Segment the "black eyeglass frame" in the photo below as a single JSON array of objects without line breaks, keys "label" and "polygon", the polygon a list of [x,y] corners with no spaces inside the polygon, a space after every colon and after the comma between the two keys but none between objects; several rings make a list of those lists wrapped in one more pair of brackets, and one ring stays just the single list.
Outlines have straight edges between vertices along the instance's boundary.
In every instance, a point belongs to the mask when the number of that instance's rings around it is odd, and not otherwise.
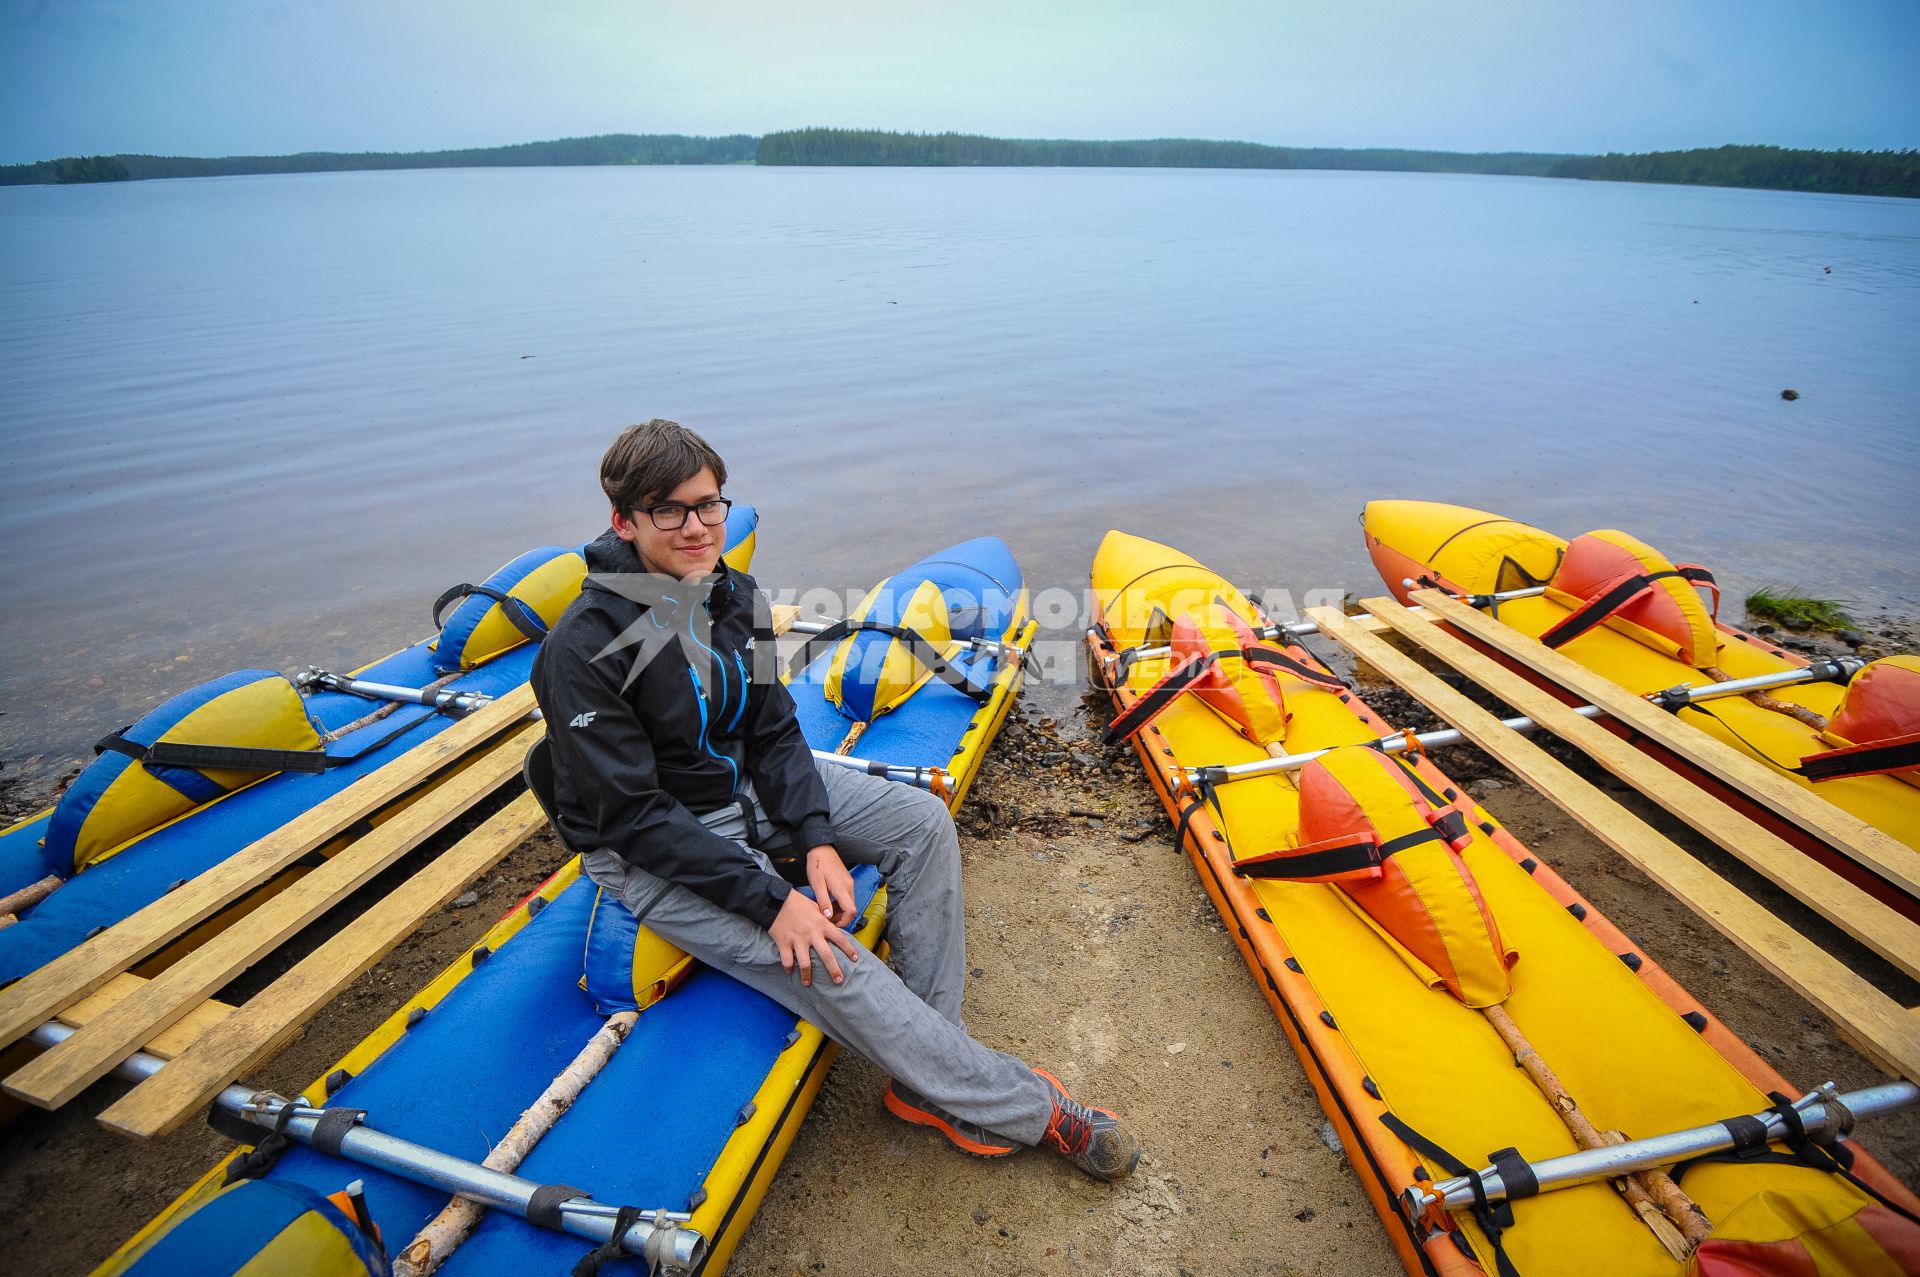
[{"label": "black eyeglass frame", "polygon": [[[658,531],[676,531],[682,528],[690,515],[696,515],[704,526],[712,527],[724,525],[733,502],[729,498],[719,497],[690,506],[676,502],[664,502],[636,510],[635,514],[645,514]],[[718,509],[718,518],[708,518],[708,511]],[[676,513],[678,517],[671,522],[662,522],[663,515],[670,518]]]}]

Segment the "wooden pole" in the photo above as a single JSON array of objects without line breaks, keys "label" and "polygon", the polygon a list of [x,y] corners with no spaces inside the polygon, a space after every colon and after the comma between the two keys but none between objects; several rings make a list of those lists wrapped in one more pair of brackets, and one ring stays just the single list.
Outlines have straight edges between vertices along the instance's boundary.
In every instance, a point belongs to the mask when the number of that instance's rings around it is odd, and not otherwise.
[{"label": "wooden pole", "polygon": [[65,880],[57,875],[50,874],[40,880],[0,898],[0,915],[16,915],[38,903],[59,888]]},{"label": "wooden pole", "polygon": [[[1675,1261],[1684,1262],[1712,1230],[1704,1212],[1662,1171],[1648,1171],[1611,1181]],[[1487,1019],[1583,1149],[1603,1147],[1613,1143],[1598,1132],[1548,1064],[1537,1053],[1502,1006],[1480,1008]],[[1264,747],[1269,756],[1284,756],[1288,751],[1282,742],[1267,742]]]},{"label": "wooden pole", "polygon": [[[638,1012],[624,1011],[612,1015],[572,1061],[529,1106],[481,1164],[488,1169],[513,1172],[612,1057],[637,1022]],[[430,1277],[471,1233],[484,1216],[486,1207],[457,1194],[435,1218],[427,1223],[394,1260],[393,1277]]]},{"label": "wooden pole", "polygon": [[[1703,1210],[1693,1202],[1663,1170],[1644,1170],[1611,1182],[1675,1260],[1683,1263],[1710,1234],[1712,1227]],[[1482,1013],[1515,1056],[1515,1060],[1545,1096],[1582,1149],[1602,1148],[1625,1139],[1608,1139],[1595,1128],[1549,1065],[1540,1057],[1502,1005],[1481,1008]]]},{"label": "wooden pole", "polygon": [[[1828,718],[1807,707],[1773,697],[1763,690],[1745,693],[1745,698],[1761,708],[1787,715],[1818,731],[1824,731],[1828,724]],[[1718,666],[1705,667],[1703,671],[1717,682],[1733,681],[1733,676]]]}]

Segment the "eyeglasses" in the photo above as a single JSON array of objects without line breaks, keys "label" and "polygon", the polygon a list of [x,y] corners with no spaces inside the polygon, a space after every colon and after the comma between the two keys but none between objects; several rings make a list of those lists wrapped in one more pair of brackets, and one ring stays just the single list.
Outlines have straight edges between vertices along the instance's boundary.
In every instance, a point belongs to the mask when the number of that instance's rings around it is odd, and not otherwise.
[{"label": "eyeglasses", "polygon": [[696,515],[704,526],[720,526],[726,522],[732,502],[726,498],[717,498],[690,506],[675,502],[665,502],[643,509],[656,529],[664,531],[679,530],[684,526],[690,513]]}]

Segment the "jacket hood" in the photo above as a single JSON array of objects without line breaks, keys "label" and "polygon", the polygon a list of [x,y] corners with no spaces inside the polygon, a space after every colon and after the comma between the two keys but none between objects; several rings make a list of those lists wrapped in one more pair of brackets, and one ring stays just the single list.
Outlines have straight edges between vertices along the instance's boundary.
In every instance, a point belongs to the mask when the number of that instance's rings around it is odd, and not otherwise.
[{"label": "jacket hood", "polygon": [[607,573],[635,573],[644,571],[638,555],[631,543],[621,538],[612,528],[608,528],[585,547],[584,555],[589,574],[586,584],[588,588],[605,588],[593,586],[592,574]]}]

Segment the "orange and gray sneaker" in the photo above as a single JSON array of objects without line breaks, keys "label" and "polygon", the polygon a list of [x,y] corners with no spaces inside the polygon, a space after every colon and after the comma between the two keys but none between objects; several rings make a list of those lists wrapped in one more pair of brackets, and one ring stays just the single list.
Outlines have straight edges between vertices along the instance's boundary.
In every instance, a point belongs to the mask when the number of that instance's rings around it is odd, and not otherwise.
[{"label": "orange and gray sneaker", "polygon": [[896,1080],[890,1080],[883,1095],[883,1102],[888,1111],[905,1122],[931,1127],[945,1136],[955,1147],[975,1157],[988,1159],[1005,1157],[1015,1152],[1018,1146],[976,1124],[951,1114]]},{"label": "orange and gray sneaker", "polygon": [[1115,1182],[1125,1178],[1136,1168],[1143,1151],[1141,1139],[1121,1124],[1121,1119],[1112,1111],[1087,1105],[1071,1097],[1059,1080],[1040,1068],[1032,1070],[1054,1090],[1053,1112],[1043,1139],[1081,1170],[1098,1179]]}]

